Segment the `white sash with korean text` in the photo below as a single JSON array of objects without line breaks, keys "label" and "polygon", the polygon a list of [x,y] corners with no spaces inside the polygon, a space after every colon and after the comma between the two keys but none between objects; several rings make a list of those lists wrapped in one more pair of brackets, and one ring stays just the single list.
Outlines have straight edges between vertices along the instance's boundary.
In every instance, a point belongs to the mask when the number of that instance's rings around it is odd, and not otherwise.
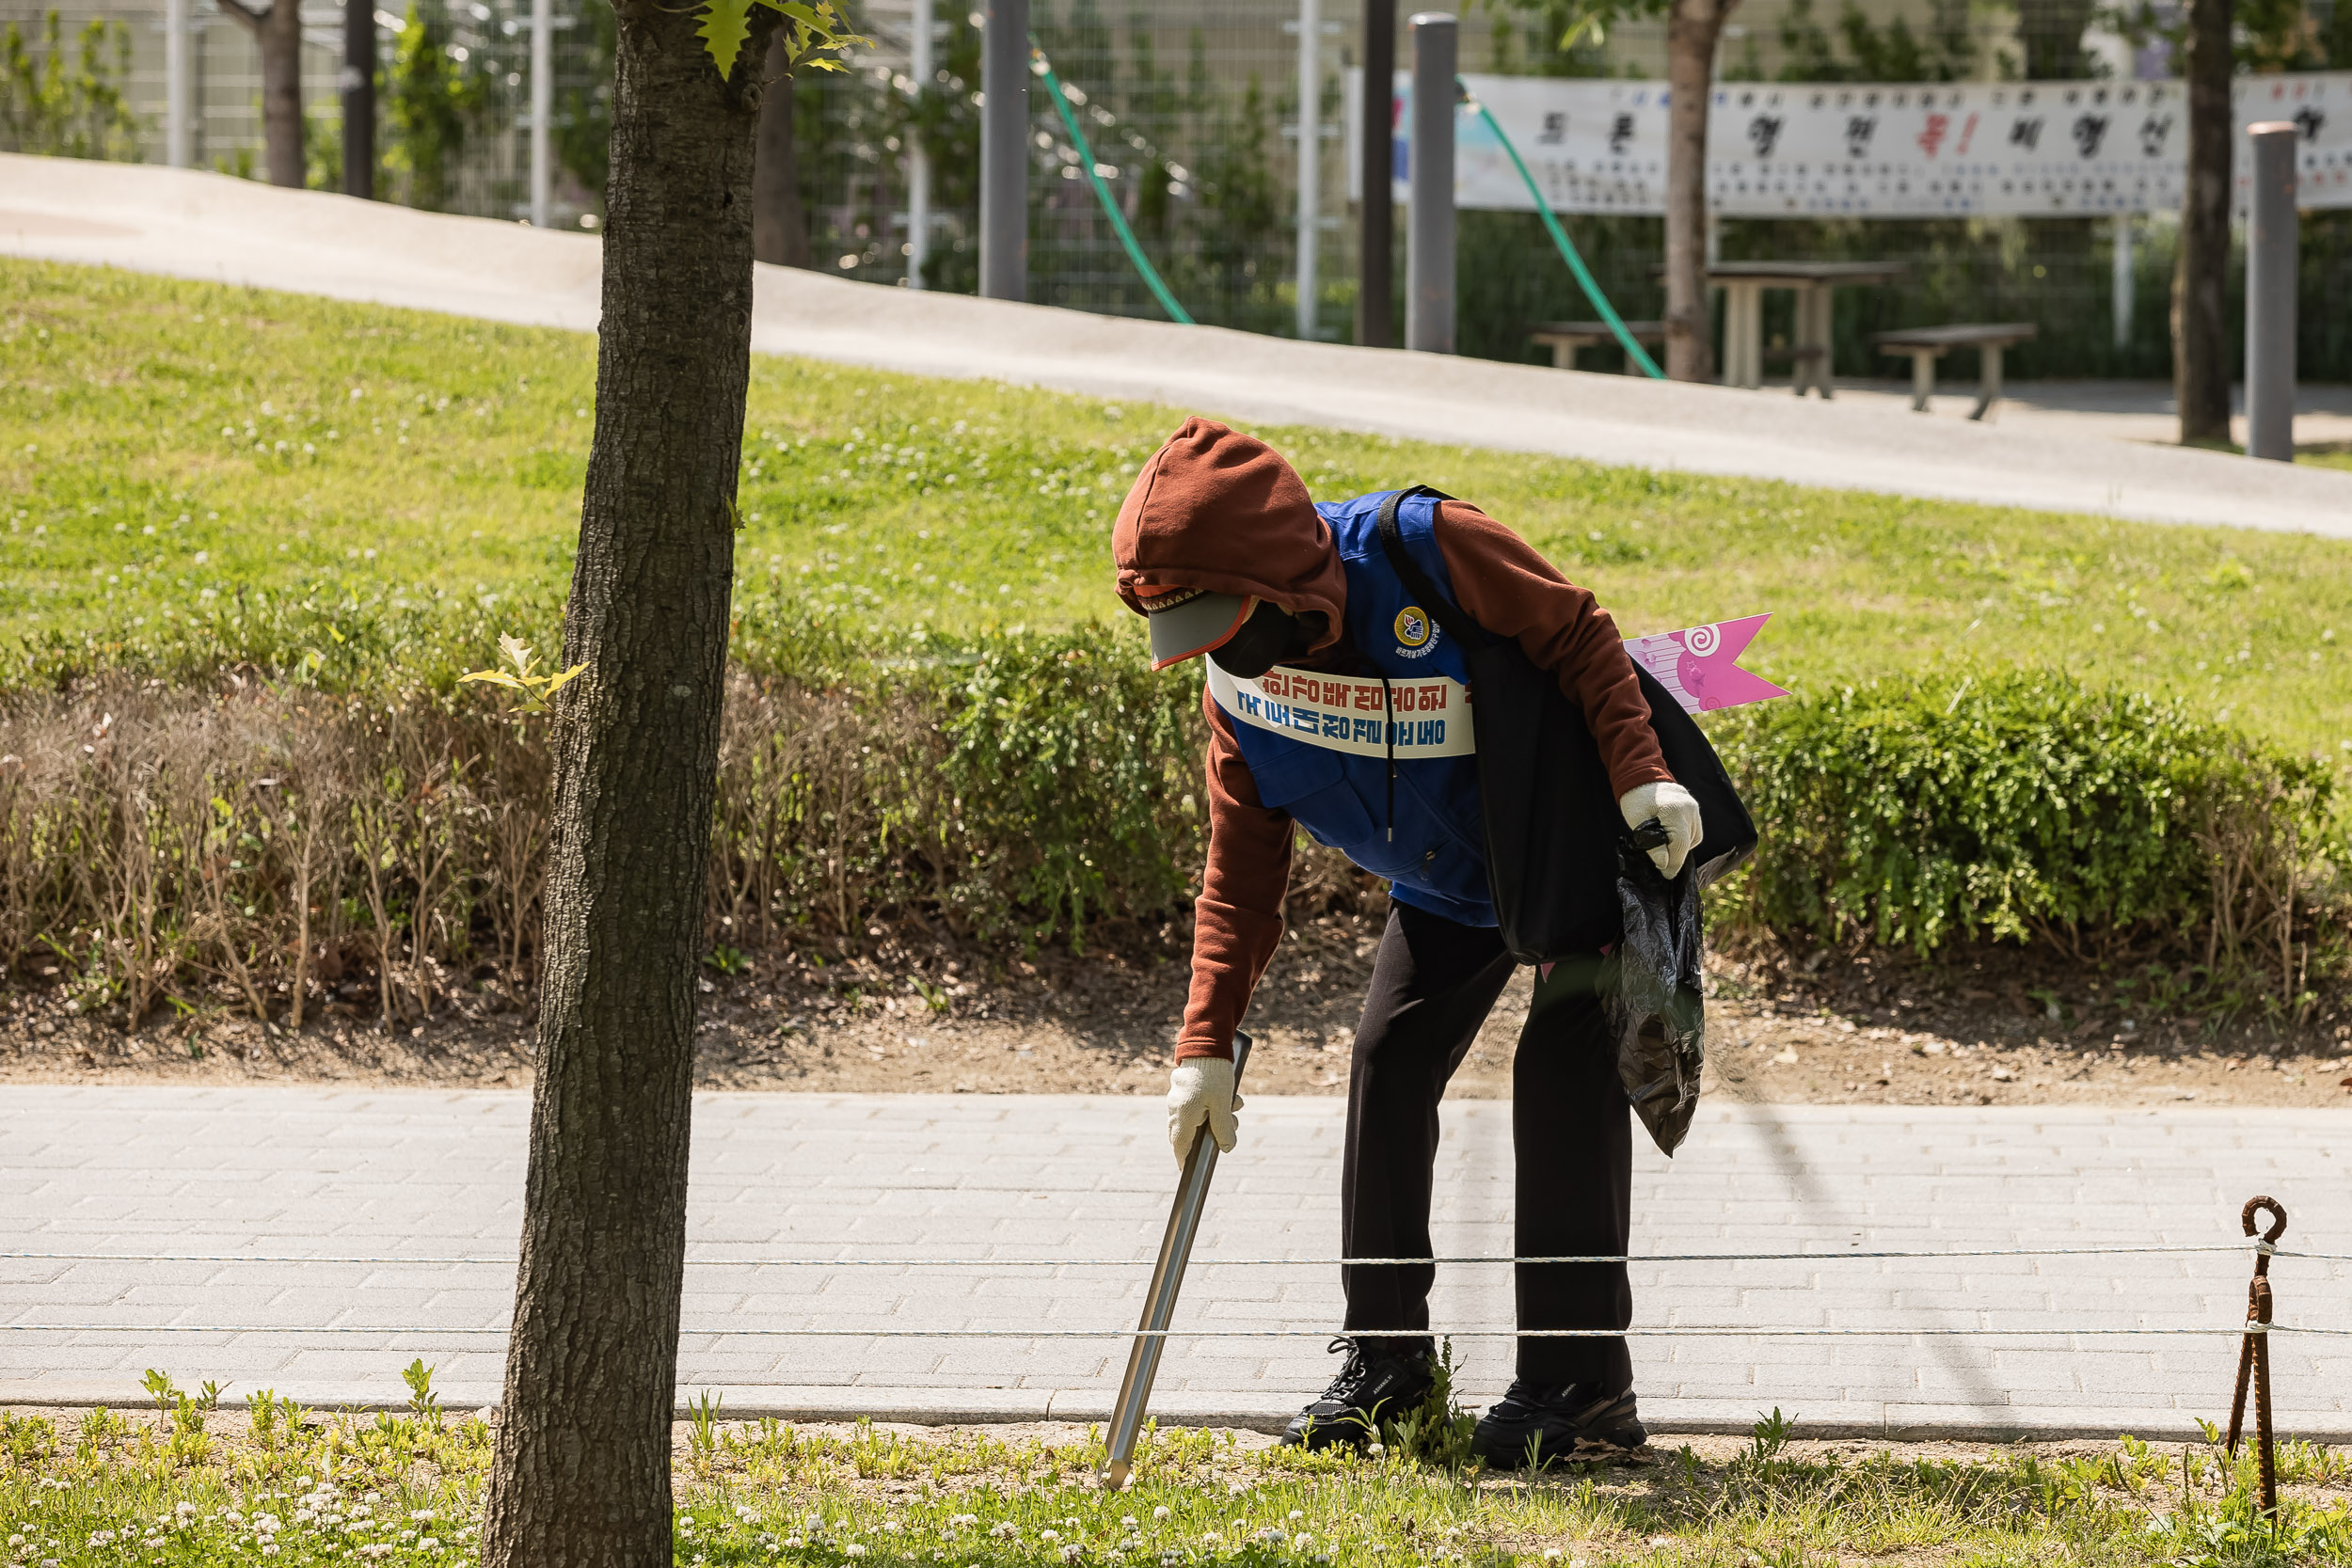
[{"label": "white sash with korean text", "polygon": [[[1390,756],[1389,737],[1384,732],[1384,686],[1378,678],[1329,674],[1278,666],[1258,679],[1239,679],[1211,661],[1207,661],[1207,684],[1216,702],[1233,721],[1329,750],[1367,756]],[[1395,704],[1394,755],[1401,760],[1473,755],[1474,737],[1465,685],[1446,676],[1391,678],[1386,688]]]}]

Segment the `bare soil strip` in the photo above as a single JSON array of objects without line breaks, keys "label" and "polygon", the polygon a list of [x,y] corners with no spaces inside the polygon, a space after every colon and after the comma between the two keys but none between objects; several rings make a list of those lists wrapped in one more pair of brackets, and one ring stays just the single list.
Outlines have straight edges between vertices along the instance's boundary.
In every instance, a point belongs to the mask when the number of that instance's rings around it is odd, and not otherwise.
[{"label": "bare soil strip", "polygon": [[[1711,959],[1708,1091],[1744,1101],[1805,1103],[2352,1106],[2352,1019],[2330,1012],[2299,1022],[2146,1016],[2099,973],[2007,949],[1986,949],[1932,965],[1824,951],[1718,955]],[[755,957],[740,974],[707,974],[698,1082],[710,1088],[870,1092],[1160,1093],[1185,993],[1184,932],[1173,927],[1098,954],[1046,953],[1015,961],[938,941],[883,941],[871,956],[827,963],[812,953]],[[498,975],[443,976],[448,998],[429,1018],[385,1020],[373,982],[346,981],[298,1035],[220,1006],[148,1020],[137,1029],[72,1009],[55,990],[22,990],[0,1001],[0,1081],[241,1083],[280,1081],[460,1086],[520,1085],[531,1081],[531,1013]],[[1248,1023],[1260,1041],[1248,1085],[1263,1094],[1344,1094],[1352,1037],[1379,928],[1375,918],[1330,915],[1296,923],[1262,986]],[[1504,1098],[1529,982],[1521,972],[1466,1059],[1451,1091],[1459,1098]]]}]

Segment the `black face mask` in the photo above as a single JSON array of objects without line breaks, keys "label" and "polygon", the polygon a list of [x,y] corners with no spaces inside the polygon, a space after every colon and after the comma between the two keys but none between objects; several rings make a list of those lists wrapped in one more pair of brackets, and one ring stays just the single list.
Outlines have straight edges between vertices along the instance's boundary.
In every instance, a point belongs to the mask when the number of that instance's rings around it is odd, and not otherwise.
[{"label": "black face mask", "polygon": [[1261,600],[1249,619],[1225,642],[1206,656],[1229,674],[1241,679],[1256,679],[1285,659],[1303,656],[1325,628],[1326,617],[1318,611],[1294,617],[1268,600]]}]

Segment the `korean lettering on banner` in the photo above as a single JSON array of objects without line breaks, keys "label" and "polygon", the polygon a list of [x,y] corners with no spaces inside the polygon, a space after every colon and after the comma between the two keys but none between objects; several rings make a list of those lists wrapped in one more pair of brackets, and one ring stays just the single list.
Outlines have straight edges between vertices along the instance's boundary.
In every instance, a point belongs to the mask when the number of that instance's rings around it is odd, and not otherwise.
[{"label": "korean lettering on banner", "polygon": [[[1446,748],[1456,687],[1448,680],[1391,682],[1386,689],[1378,682],[1277,668],[1255,682],[1233,682],[1233,700],[1243,717],[1265,728],[1286,731],[1350,750],[1376,752],[1392,745],[1400,751]],[[1392,700],[1395,718],[1383,719],[1384,705]]]},{"label": "korean lettering on banner", "polygon": [[[2178,209],[2185,173],[2186,105],[2178,82],[2090,81],[1914,85],[1720,83],[1709,118],[1708,186],[1711,205],[1727,217],[1820,215],[1909,217],[2140,213]],[[1464,83],[1499,120],[1556,212],[1662,212],[1669,93],[1661,82],[1469,75]],[[2352,206],[2352,72],[2294,72],[2239,77],[2233,87],[2238,140],[2254,120],[2285,119],[2299,127],[2298,203],[2306,208]],[[1533,205],[1508,154],[1473,112],[1457,120],[1457,204],[1469,208],[1526,211]],[[2249,173],[2237,159],[2241,205]],[[1399,73],[1398,94],[1409,98],[1409,76]],[[1399,181],[1410,154],[1400,143]],[[1400,110],[1399,136],[1411,122]]]}]

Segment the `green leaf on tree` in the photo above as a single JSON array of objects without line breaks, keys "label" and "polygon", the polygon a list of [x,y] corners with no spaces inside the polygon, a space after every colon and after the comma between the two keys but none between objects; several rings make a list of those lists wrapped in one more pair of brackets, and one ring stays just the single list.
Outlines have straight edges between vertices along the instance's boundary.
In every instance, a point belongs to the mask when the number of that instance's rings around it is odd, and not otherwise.
[{"label": "green leaf on tree", "polygon": [[707,0],[699,30],[707,50],[723,76],[730,73],[749,32],[749,16],[752,0]]}]

